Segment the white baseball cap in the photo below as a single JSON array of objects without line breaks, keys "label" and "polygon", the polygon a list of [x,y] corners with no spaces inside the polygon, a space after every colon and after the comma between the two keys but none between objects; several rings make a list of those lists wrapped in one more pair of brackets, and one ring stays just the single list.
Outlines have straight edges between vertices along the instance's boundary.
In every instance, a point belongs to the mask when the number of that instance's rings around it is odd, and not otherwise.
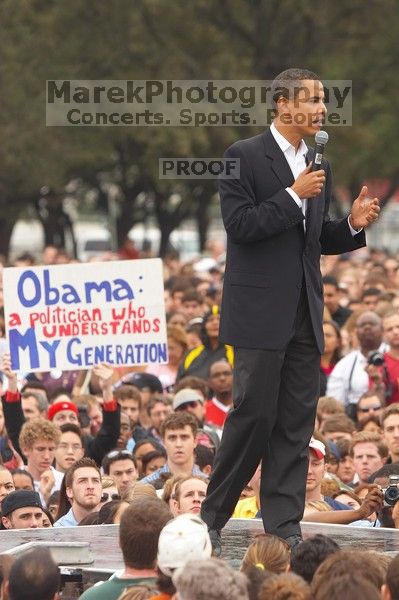
[{"label": "white baseball cap", "polygon": [[207,526],[200,518],[195,515],[189,514],[182,514],[167,523],[162,530],[159,538],[157,562],[159,569],[166,575],[171,577],[175,569],[184,566],[185,563],[191,560],[198,560],[210,558],[212,553],[212,548]]},{"label": "white baseball cap", "polygon": [[193,389],[189,388],[183,388],[178,392],[174,395],[172,408],[175,410],[181,406],[187,403],[192,402],[200,402],[202,405],[204,400],[202,395],[197,391]]}]

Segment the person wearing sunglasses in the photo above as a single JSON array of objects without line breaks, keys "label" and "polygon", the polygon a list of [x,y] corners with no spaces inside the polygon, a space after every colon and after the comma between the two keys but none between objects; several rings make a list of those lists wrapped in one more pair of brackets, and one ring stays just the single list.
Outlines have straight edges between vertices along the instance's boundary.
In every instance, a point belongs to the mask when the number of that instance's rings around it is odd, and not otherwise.
[{"label": "person wearing sunglasses", "polygon": [[104,475],[102,478],[102,491],[101,502],[98,508],[101,508],[104,504],[113,500],[120,500],[120,495],[114,481],[110,476]]},{"label": "person wearing sunglasses", "polygon": [[360,423],[369,417],[374,416],[378,417],[381,415],[383,408],[383,403],[381,398],[379,394],[375,391],[368,391],[363,394],[359,399],[356,409],[356,414],[357,422]]}]

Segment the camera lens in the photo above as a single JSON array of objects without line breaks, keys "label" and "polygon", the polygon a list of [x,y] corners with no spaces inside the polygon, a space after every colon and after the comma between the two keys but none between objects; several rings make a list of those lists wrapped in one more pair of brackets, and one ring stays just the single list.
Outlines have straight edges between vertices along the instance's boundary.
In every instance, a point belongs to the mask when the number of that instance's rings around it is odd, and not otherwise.
[{"label": "camera lens", "polygon": [[385,503],[391,506],[395,505],[396,503],[399,499],[399,488],[395,486],[391,486],[386,489],[384,496]]}]

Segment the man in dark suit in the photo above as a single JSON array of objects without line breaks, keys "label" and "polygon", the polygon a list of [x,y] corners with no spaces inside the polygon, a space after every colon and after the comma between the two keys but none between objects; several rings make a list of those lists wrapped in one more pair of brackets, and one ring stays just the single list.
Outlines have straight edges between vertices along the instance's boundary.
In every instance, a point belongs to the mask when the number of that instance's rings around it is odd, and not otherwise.
[{"label": "man in dark suit", "polygon": [[312,153],[308,153],[303,137],[312,136],[320,130],[326,111],[323,85],[315,74],[306,70],[290,69],[278,75],[272,86],[277,115],[270,129],[255,137],[235,143],[225,153],[226,158],[240,158],[240,178],[220,181],[221,211],[227,235],[227,255],[221,315],[220,338],[224,343],[233,345],[235,353],[234,389],[233,393],[234,409],[227,418],[206,498],[202,507],[202,517],[208,526],[215,554],[221,553],[220,531],[230,517],[242,490],[262,460],[261,509],[265,530],[287,540],[293,546],[301,541],[300,521],[303,513],[308,461],[308,448],[314,425],[319,387],[319,365],[324,343],[322,325],[323,293],[319,262],[321,254],[338,254],[365,246],[364,228],[378,217],[378,199],[368,200],[366,186],[354,202],[349,217],[336,221],[330,220],[328,214],[332,184],[330,165],[323,159],[322,169],[311,172]]}]

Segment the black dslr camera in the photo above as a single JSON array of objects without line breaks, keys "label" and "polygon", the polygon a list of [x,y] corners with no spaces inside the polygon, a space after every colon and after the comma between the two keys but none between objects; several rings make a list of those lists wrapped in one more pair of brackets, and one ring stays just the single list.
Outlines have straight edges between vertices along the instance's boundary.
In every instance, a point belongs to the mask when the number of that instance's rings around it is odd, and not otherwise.
[{"label": "black dslr camera", "polygon": [[389,475],[389,484],[386,488],[382,488],[384,502],[384,506],[394,506],[399,499],[399,475]]},{"label": "black dslr camera", "polygon": [[368,358],[368,364],[371,365],[379,367],[384,365],[385,363],[384,356],[381,352],[377,351],[375,351],[370,354]]}]

